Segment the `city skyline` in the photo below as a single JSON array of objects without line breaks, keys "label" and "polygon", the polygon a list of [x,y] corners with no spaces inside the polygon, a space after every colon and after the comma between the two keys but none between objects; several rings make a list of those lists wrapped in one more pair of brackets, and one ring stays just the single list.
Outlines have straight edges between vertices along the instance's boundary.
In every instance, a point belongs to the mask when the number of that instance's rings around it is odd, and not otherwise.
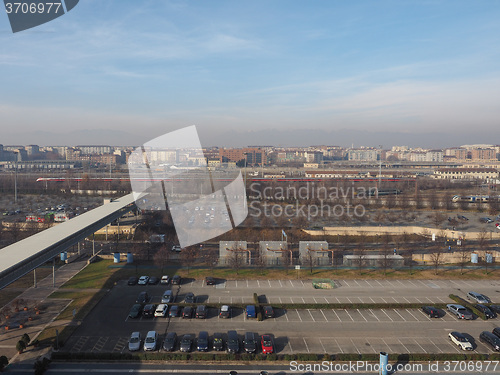
[{"label": "city skyline", "polygon": [[287,146],[325,143],[346,145],[406,144],[412,146],[432,147],[484,142],[495,130],[500,111],[495,99],[500,96],[498,3],[493,1],[479,3],[442,1],[324,2],[277,1],[192,3],[183,1],[143,2],[138,9],[136,1],[84,1],[68,15],[36,28],[16,34],[10,32],[6,16],[0,17],[2,81],[0,113],[3,143],[71,144],[94,143],[96,139],[108,144],[138,144],[176,129],[196,124],[203,144],[242,147],[247,144],[273,144]]}]

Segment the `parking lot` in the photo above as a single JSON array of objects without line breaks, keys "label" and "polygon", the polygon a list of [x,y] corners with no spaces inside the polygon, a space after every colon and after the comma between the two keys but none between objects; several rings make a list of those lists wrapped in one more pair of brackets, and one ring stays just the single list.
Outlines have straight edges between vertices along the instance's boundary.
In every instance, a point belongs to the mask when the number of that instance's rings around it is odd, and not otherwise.
[{"label": "parking lot", "polygon": [[[177,296],[176,303],[182,303],[185,293],[194,292],[197,303],[253,304],[253,292],[257,293],[271,303],[352,303],[369,302],[374,303],[415,302],[424,304],[434,302],[451,303],[447,296],[451,292],[464,295],[469,290],[477,290],[490,295],[494,302],[498,300],[494,288],[498,287],[499,282],[452,281],[427,281],[337,280],[339,287],[332,290],[314,290],[310,283],[301,280],[283,281],[278,280],[220,281],[214,286],[206,286],[203,280],[184,280],[180,286],[127,286],[125,281],[119,282],[91,312],[67,343],[65,349],[74,352],[125,352],[130,333],[137,330],[144,336],[149,329],[159,332],[161,341],[167,332],[174,331],[179,335],[189,333],[197,335],[204,329],[211,335],[215,332],[225,333],[229,330],[236,330],[242,340],[244,332],[251,331],[260,334],[269,333],[274,336],[275,348],[278,353],[377,353],[382,350],[391,353],[453,353],[462,351],[448,341],[448,333],[455,330],[468,334],[477,339],[482,330],[490,331],[498,325],[497,319],[486,321],[462,321],[447,313],[441,318],[431,319],[419,309],[392,308],[374,309],[275,309],[276,317],[259,322],[255,319],[247,319],[242,309],[234,308],[230,319],[219,318],[217,309],[209,308],[207,319],[157,318],[129,318],[128,313],[140,291],[147,290],[150,296],[150,303],[158,303],[165,289],[173,289]],[[481,353],[492,353],[490,348],[476,340],[475,351]],[[355,296],[340,295],[339,291],[356,291],[366,293]],[[399,286],[403,291],[391,294],[390,285],[393,289]],[[287,295],[279,296],[280,289]],[[434,292],[426,297],[428,291]],[[414,293],[419,288],[420,294]]]}]

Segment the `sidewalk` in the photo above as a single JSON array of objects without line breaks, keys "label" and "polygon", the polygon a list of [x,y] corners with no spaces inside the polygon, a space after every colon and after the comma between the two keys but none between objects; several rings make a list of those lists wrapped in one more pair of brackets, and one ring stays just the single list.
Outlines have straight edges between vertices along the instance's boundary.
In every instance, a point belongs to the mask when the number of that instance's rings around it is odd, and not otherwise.
[{"label": "sidewalk", "polygon": [[[51,274],[45,278],[37,282],[37,288],[31,287],[15,298],[26,301],[26,305],[30,306],[41,305],[45,306],[39,315],[35,315],[33,308],[31,308],[27,311],[20,311],[13,314],[9,321],[11,328],[7,331],[2,325],[0,332],[0,352],[8,357],[10,364],[19,363],[32,365],[39,357],[45,356],[52,348],[36,348],[29,346],[20,356],[15,348],[17,343],[24,333],[28,333],[32,342],[46,327],[50,326],[64,308],[68,305],[69,301],[61,300],[47,300],[48,296],[59,288],[84,268],[87,264],[88,257],[84,256],[70,263],[64,265],[55,271],[55,287],[53,287],[53,275]],[[19,322],[25,322],[24,327],[19,329]],[[33,321],[28,321],[28,317],[32,317]],[[11,310],[14,311],[13,305]],[[11,301],[8,305],[12,305]]]}]

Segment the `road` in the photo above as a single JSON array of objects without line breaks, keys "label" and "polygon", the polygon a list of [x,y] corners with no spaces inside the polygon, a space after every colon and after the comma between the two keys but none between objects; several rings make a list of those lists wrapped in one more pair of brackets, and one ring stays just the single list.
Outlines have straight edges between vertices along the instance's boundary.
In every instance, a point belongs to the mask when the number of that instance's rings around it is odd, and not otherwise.
[{"label": "road", "polygon": [[[227,374],[231,371],[237,371],[237,375],[259,375],[260,371],[265,370],[270,375],[308,375],[331,374],[348,374],[369,375],[378,374],[374,363],[368,364],[361,362],[342,363],[336,362],[327,362],[323,368],[306,368],[307,365],[312,366],[312,364],[303,364],[304,370],[299,370],[297,364],[283,365],[270,365],[266,364],[260,365],[193,365],[171,364],[145,364],[129,363],[125,364],[113,363],[94,364],[88,363],[52,363],[45,375],[88,374],[102,375],[117,374],[139,374],[143,375],[166,374],[191,374],[202,375]],[[427,375],[431,373],[454,375],[461,375],[481,372],[468,370],[460,371],[459,365],[478,366],[474,368],[488,374],[498,374],[500,365],[493,363],[477,362],[460,362],[456,364],[450,363],[449,365],[444,362],[439,363],[437,367],[435,362],[418,364],[414,363],[401,364],[402,370],[393,372],[395,374]],[[18,365],[9,369],[8,373],[23,374],[33,374],[32,366]],[[394,369],[397,364],[392,362]],[[341,366],[348,371],[342,370]],[[339,370],[335,370],[336,365]],[[490,366],[487,370],[486,365]]]}]

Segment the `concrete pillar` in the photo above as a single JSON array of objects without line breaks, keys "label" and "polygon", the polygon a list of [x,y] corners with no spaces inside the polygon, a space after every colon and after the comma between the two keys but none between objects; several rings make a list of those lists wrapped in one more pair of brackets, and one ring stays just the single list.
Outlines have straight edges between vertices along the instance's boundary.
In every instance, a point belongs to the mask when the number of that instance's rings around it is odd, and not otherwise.
[{"label": "concrete pillar", "polygon": [[92,242],[93,256],[95,255],[95,235],[93,232]]},{"label": "concrete pillar", "polygon": [[37,284],[36,271],[36,267],[33,271],[34,281],[34,288],[37,288]]},{"label": "concrete pillar", "polygon": [[388,375],[388,354],[385,352],[380,352],[379,372],[379,375]]}]

